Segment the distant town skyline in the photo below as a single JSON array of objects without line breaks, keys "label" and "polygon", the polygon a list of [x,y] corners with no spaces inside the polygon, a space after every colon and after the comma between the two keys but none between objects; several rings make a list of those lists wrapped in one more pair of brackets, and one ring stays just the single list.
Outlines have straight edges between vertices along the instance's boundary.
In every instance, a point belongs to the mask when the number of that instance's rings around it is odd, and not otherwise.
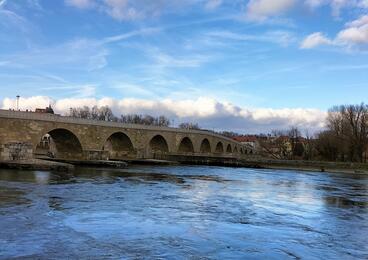
[{"label": "distant town skyline", "polygon": [[293,125],[315,132],[323,127],[327,109],[334,105],[365,102],[367,98],[368,44],[368,0],[360,0],[170,0],[151,1],[147,0],[60,0],[56,1],[36,0],[0,0],[0,106],[5,109],[14,108],[16,95],[20,95],[20,109],[31,109],[48,106],[51,102],[58,113],[66,113],[70,107],[100,105],[109,105],[117,115],[131,113],[163,114],[178,122],[191,121],[209,129],[237,131],[243,133],[260,133]]}]

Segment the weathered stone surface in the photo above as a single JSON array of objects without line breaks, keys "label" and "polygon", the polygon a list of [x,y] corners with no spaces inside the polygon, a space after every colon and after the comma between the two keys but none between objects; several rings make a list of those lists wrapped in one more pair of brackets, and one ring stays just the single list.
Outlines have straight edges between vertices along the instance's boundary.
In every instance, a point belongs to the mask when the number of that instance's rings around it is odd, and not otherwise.
[{"label": "weathered stone surface", "polygon": [[128,158],[145,159],[153,158],[162,159],[170,155],[185,155],[189,156],[202,155],[217,157],[237,158],[241,156],[242,145],[234,140],[206,131],[179,129],[173,128],[126,124],[70,118],[56,115],[14,111],[0,110],[0,160],[17,160],[21,158],[31,158],[42,137],[46,134],[50,135],[56,148],[55,157],[60,158],[95,160],[120,159]]}]

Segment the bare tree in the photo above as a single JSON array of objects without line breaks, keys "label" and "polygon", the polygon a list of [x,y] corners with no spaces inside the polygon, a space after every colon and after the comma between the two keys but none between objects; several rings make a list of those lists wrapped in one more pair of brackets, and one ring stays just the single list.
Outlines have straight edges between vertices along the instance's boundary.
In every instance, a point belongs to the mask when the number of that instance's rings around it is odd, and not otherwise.
[{"label": "bare tree", "polygon": [[196,123],[191,123],[185,122],[187,123],[183,123],[179,124],[179,128],[186,129],[192,129],[199,130],[200,128],[198,124]]},{"label": "bare tree", "polygon": [[98,107],[97,106],[93,106],[91,110],[91,119],[96,120],[99,118],[99,114],[100,112]]},{"label": "bare tree", "polygon": [[301,156],[302,156],[304,152],[304,148],[300,142],[301,133],[299,129],[297,127],[293,126],[287,132],[287,136],[288,136],[291,147],[291,159],[294,159],[296,155]]},{"label": "bare tree", "polygon": [[159,126],[163,126],[168,127],[170,124],[170,120],[164,116],[162,115],[158,117],[154,117],[150,115],[143,115],[133,114],[130,114],[126,115],[121,115],[119,122],[126,123],[135,124],[152,125]]},{"label": "bare tree", "polygon": [[346,155],[348,160],[351,161],[363,162],[366,160],[365,153],[367,149],[368,143],[368,106],[363,103],[359,105],[344,105],[330,109],[327,120],[329,129],[340,142],[339,150],[342,151],[346,149],[347,154]]},{"label": "bare tree", "polygon": [[317,135],[317,137],[315,141],[315,147],[320,157],[320,159],[331,161],[344,160],[343,157],[344,152],[342,151],[342,147],[340,141],[336,136],[334,132],[330,131],[323,131]]}]

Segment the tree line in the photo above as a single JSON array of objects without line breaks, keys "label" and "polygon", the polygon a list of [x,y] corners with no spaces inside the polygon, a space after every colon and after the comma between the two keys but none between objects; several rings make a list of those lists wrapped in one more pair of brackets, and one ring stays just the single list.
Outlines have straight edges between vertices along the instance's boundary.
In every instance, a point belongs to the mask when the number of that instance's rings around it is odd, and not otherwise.
[{"label": "tree line", "polygon": [[[82,107],[70,108],[69,112],[67,116],[78,118],[95,120],[104,121],[124,123],[131,124],[136,124],[158,126],[162,126],[167,127],[171,125],[170,119],[162,115],[158,116],[145,115],[137,114],[123,114],[118,117],[114,115],[110,107],[106,106],[102,106],[100,107],[94,106],[91,108],[88,106],[84,106]],[[183,122],[178,125],[179,128],[184,129],[188,129],[197,130],[201,129],[197,123]]]},{"label": "tree line", "polygon": [[99,107],[95,106],[91,108],[87,106],[82,106],[84,107],[70,108],[68,116],[78,118],[105,121],[132,124],[150,125],[157,126],[162,126],[166,127],[170,126],[170,120],[166,117],[162,115],[155,117],[150,115],[130,114],[123,114],[118,117],[114,115],[110,107],[106,106]]},{"label": "tree line", "polygon": [[313,136],[311,136],[307,133],[302,135],[300,130],[296,126],[286,131],[274,131],[270,134],[264,135],[258,135],[257,139],[264,154],[277,159],[294,159],[317,160],[366,163],[368,158],[368,105],[362,103],[354,105],[345,105],[335,106],[328,110],[328,115],[326,121],[326,128]]}]

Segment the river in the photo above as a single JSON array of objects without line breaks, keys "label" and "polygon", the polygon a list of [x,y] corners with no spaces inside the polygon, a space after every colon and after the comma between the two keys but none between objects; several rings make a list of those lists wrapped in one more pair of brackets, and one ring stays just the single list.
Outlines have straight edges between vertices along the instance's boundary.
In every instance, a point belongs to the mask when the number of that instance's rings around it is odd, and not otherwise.
[{"label": "river", "polygon": [[274,170],[192,166],[131,166],[126,169],[104,169],[78,168],[73,174],[33,171],[0,170],[0,259],[18,258],[39,259],[196,259],[368,259],[368,176]]}]

